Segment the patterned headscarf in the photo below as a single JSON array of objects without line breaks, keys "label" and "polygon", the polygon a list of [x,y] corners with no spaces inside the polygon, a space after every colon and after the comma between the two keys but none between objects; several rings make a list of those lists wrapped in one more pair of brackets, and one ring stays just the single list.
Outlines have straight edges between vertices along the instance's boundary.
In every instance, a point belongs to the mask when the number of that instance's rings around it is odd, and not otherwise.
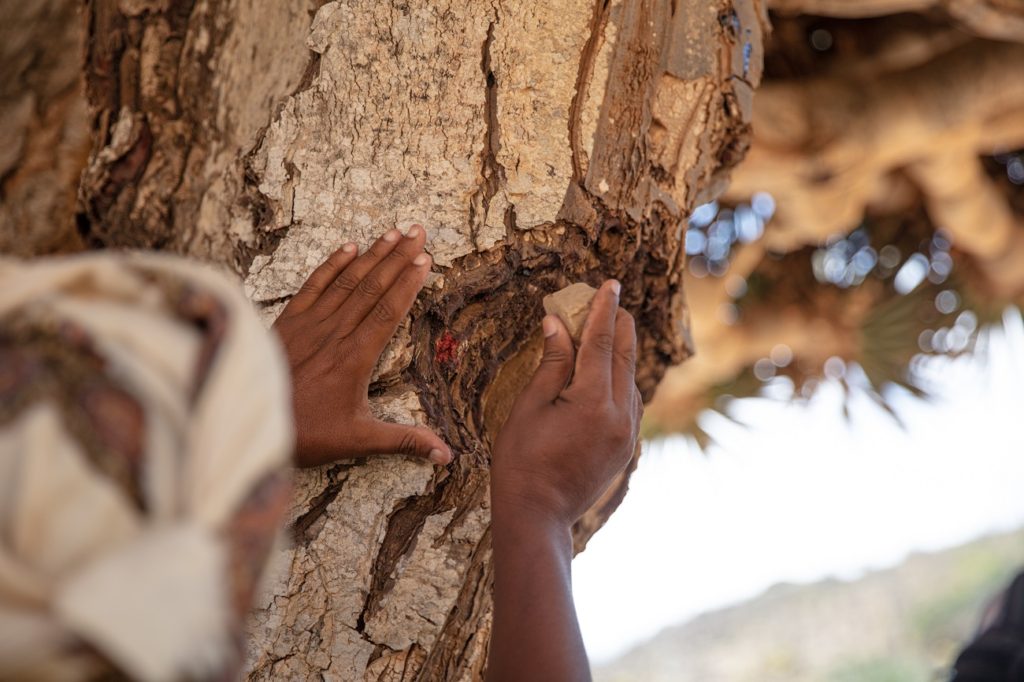
[{"label": "patterned headscarf", "polygon": [[89,679],[114,673],[145,680],[220,679],[238,670],[242,625],[263,564],[275,540],[288,495],[287,468],[293,441],[288,381],[282,353],[234,283],[214,270],[160,254],[99,254],[26,262],[0,259],[0,679]]}]

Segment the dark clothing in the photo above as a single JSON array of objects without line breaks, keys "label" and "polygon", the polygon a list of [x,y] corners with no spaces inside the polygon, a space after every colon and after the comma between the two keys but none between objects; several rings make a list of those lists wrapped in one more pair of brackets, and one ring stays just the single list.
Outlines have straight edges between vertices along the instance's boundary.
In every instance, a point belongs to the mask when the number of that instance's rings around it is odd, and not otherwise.
[{"label": "dark clothing", "polygon": [[1024,682],[1024,573],[1018,575],[1004,593],[993,603],[985,617],[977,637],[959,656],[955,664],[951,682]]}]

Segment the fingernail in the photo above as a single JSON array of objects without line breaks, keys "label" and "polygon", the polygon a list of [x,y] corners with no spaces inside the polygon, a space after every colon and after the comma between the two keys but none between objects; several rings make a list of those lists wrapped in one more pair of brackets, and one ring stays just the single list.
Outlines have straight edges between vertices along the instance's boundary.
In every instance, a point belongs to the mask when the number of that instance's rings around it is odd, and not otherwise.
[{"label": "fingernail", "polygon": [[451,456],[439,449],[435,448],[430,451],[428,457],[429,461],[437,465],[447,465],[451,460]]},{"label": "fingernail", "polygon": [[409,238],[413,238],[418,237],[422,229],[421,225],[415,224],[410,227],[405,235]]},{"label": "fingernail", "polygon": [[542,321],[542,327],[545,338],[553,336],[557,333],[558,329],[557,321],[551,316],[546,316]]},{"label": "fingernail", "polygon": [[343,252],[351,254],[357,250],[357,245],[350,242],[345,244],[342,248]]},{"label": "fingernail", "polygon": [[400,235],[400,233],[396,230],[393,229],[386,231],[382,238],[385,241],[391,243],[397,241]]},{"label": "fingernail", "polygon": [[620,296],[621,290],[621,283],[616,280],[611,280],[611,284],[610,286],[612,290],[616,297]]},{"label": "fingernail", "polygon": [[413,264],[418,267],[428,265],[431,261],[431,257],[425,253],[421,253],[413,260]]}]

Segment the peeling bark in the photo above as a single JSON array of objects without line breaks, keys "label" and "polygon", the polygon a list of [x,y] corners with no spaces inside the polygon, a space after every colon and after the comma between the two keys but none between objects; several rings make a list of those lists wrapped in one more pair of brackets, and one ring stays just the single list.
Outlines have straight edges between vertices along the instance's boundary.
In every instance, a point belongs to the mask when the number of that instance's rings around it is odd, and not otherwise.
[{"label": "peeling bark", "polygon": [[[595,284],[612,275],[623,282],[622,302],[638,319],[640,388],[648,399],[666,367],[686,358],[686,314],[681,287],[683,219],[696,203],[718,192],[746,149],[752,91],[760,77],[766,13],[758,0],[525,2],[338,0],[297,10],[262,0],[197,0],[190,2],[92,0],[88,7],[87,89],[96,143],[82,185],[85,233],[93,244],[161,247],[227,264],[243,275],[248,293],[271,320],[316,264],[345,240],[366,243],[385,227],[425,223],[437,274],[381,362],[371,389],[374,408],[387,419],[430,423],[454,447],[456,463],[439,473],[424,463],[395,457],[301,472],[291,514],[293,546],[278,556],[279,572],[256,611],[251,630],[250,677],[256,679],[478,680],[484,668],[490,629],[488,447],[514,396],[538,359],[538,346],[529,333],[540,323],[542,296],[577,280]],[[627,473],[577,526],[577,550],[615,508],[626,491]]]},{"label": "peeling bark", "polygon": [[294,6],[251,0],[189,0],[183,3],[160,0],[91,0],[87,5],[88,37],[85,62],[86,94],[92,118],[94,146],[81,184],[82,228],[90,245],[160,248],[229,263],[237,241],[252,242],[253,223],[261,208],[245,203],[245,155],[282,100],[300,85],[311,58],[304,44],[316,0]]}]

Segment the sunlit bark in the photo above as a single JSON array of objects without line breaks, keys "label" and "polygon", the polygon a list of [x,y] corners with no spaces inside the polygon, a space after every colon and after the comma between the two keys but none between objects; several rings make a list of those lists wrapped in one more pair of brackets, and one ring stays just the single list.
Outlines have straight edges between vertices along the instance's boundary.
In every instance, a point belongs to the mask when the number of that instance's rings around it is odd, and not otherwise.
[{"label": "sunlit bark", "polygon": [[[278,557],[282,573],[258,608],[251,631],[251,676],[255,679],[474,679],[485,665],[490,619],[488,444],[537,357],[530,339],[541,318],[541,295],[576,280],[622,279],[624,303],[639,320],[641,389],[648,398],[667,365],[686,358],[680,223],[697,202],[712,198],[746,148],[752,91],[759,81],[766,16],[757,0],[601,2],[387,2],[347,0],[300,7],[263,0],[201,0],[194,3],[94,0],[88,6],[89,42],[85,75],[96,143],[81,185],[82,231],[94,244],[160,247],[228,264],[243,276],[248,293],[270,320],[319,260],[348,239],[365,244],[385,227],[425,223],[437,274],[382,362],[372,391],[375,408],[391,420],[428,422],[454,446],[458,461],[445,472],[398,457],[301,473],[291,519],[294,545]],[[625,476],[577,528],[578,548],[614,509],[625,490]]]}]

